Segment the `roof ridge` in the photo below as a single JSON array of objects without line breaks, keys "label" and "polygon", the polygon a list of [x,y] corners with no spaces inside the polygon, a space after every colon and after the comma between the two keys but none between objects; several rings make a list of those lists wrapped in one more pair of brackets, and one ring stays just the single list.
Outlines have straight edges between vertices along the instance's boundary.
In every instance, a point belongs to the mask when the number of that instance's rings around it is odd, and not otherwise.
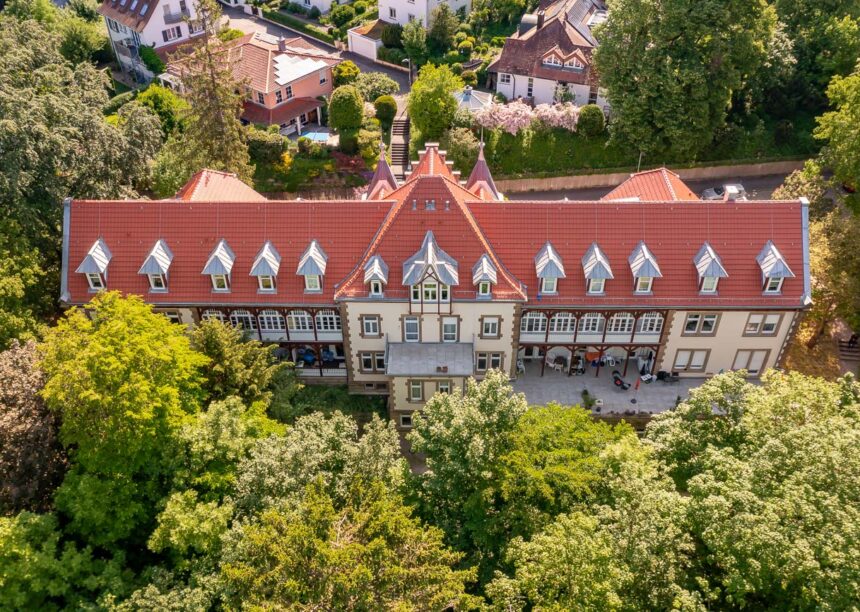
[{"label": "roof ridge", "polygon": [[669,178],[667,169],[664,167],[660,167],[660,173],[667,186],[672,197],[677,200],[678,198],[677,194]]}]

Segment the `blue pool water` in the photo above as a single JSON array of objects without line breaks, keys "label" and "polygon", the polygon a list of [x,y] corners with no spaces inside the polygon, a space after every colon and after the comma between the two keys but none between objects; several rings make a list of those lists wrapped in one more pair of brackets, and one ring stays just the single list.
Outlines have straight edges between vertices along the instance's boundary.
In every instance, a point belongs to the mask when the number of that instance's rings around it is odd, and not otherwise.
[{"label": "blue pool water", "polygon": [[325,143],[328,139],[329,134],[322,132],[312,132],[306,133],[301,135],[313,141]]}]

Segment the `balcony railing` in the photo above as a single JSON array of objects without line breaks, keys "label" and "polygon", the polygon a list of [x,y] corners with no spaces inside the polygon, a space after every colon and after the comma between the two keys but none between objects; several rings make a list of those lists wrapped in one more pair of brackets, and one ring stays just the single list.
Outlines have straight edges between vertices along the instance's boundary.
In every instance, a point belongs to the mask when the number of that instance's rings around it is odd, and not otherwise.
[{"label": "balcony railing", "polygon": [[166,24],[173,24],[181,22],[186,17],[190,18],[190,11],[184,10],[185,11],[173,12],[165,12],[164,16],[164,20]]},{"label": "balcony railing", "polygon": [[115,47],[117,54],[121,55],[130,59],[134,59],[136,54],[134,48],[121,42],[115,43]]},{"label": "balcony railing", "polygon": [[320,368],[317,366],[306,366],[304,367],[296,367],[296,371],[299,376],[305,378],[318,378],[322,377],[329,378],[335,378],[340,377],[345,378],[347,375],[347,369],[344,367],[324,367]]}]

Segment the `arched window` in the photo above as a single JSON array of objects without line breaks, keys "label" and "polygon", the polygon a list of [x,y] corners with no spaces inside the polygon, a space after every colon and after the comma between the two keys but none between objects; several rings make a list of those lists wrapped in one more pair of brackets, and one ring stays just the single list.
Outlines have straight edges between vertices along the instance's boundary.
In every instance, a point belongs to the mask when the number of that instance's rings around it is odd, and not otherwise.
[{"label": "arched window", "polygon": [[632,332],[634,324],[634,317],[629,313],[617,313],[610,318],[607,330],[608,333],[621,333],[628,334]]},{"label": "arched window", "polygon": [[579,329],[579,333],[599,333],[603,331],[605,321],[605,317],[598,313],[589,313],[580,318]]},{"label": "arched window", "polygon": [[256,331],[257,325],[255,317],[247,310],[236,310],[230,313],[230,321],[232,325],[246,331]]},{"label": "arched window", "polygon": [[575,330],[576,318],[570,313],[558,313],[553,315],[549,323],[549,329],[550,333],[571,333]]},{"label": "arched window", "polygon": [[217,320],[223,323],[227,322],[226,321],[226,317],[222,311],[216,310],[207,310],[202,313],[201,318],[204,321],[213,320]]},{"label": "arched window", "polygon": [[312,331],[313,325],[310,315],[306,311],[300,310],[293,310],[288,313],[287,322],[289,331],[294,332]]},{"label": "arched window", "polygon": [[522,317],[521,324],[521,332],[526,333],[541,333],[546,331],[547,327],[547,319],[544,313],[538,312],[528,312]]},{"label": "arched window", "polygon": [[662,314],[655,312],[644,313],[639,319],[637,327],[637,333],[648,334],[658,334],[662,331],[664,320]]},{"label": "arched window", "polygon": [[318,332],[340,332],[342,328],[340,315],[337,311],[331,310],[321,310],[316,315],[316,324]]},{"label": "arched window", "polygon": [[266,332],[274,332],[283,331],[285,327],[284,317],[278,312],[274,310],[264,310],[260,312],[258,319],[261,331]]}]

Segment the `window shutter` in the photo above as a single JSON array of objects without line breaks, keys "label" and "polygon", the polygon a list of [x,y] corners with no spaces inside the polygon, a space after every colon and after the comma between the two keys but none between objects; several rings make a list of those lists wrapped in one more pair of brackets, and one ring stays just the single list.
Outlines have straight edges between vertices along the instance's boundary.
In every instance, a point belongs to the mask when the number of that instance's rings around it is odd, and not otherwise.
[{"label": "window shutter", "polygon": [[162,31],[163,39],[164,43],[168,42],[168,32],[169,31],[166,30]]}]

